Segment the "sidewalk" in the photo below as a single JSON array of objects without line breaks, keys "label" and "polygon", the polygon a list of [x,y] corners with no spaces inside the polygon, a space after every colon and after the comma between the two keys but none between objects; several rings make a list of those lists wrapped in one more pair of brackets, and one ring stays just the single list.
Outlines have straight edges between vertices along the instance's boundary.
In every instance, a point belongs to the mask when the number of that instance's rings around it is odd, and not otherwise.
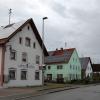
[{"label": "sidewalk", "polygon": [[42,90],[46,90],[50,89],[59,88],[66,87],[66,85],[64,84],[52,84],[50,83],[44,86],[38,86],[30,87],[26,87],[12,88],[3,88],[5,89],[1,88],[0,91],[0,97],[14,95],[16,95],[26,93],[24,94],[29,93],[34,93]]},{"label": "sidewalk", "polygon": [[74,89],[82,87],[84,87],[84,85],[72,85],[66,84],[68,85],[64,84],[60,85],[61,84],[50,84],[52,85],[48,84],[50,85],[39,87],[35,87],[21,88],[12,88],[4,89],[0,89],[0,100],[20,100],[22,97],[22,99],[34,96],[42,95],[45,94],[57,92],[67,90]]}]

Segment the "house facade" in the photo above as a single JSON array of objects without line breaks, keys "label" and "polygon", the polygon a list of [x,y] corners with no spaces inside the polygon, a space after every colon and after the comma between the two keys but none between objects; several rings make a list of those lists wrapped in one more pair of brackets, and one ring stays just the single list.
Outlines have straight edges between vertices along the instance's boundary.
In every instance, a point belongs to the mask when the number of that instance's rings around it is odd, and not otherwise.
[{"label": "house facade", "polygon": [[88,77],[88,78],[92,78],[93,72],[92,66],[92,62],[90,58],[91,57],[84,57],[80,58],[80,59],[82,70],[82,79],[84,79]]},{"label": "house facade", "polygon": [[[42,64],[42,40],[34,23],[32,19],[29,19],[27,20],[12,24],[2,27],[1,26],[0,33],[0,86],[3,87],[3,86],[8,87],[27,86],[42,85],[43,80],[42,75],[42,70],[40,67]],[[44,48],[44,54],[45,56],[48,55],[47,51],[44,45],[43,44]]]},{"label": "house facade", "polygon": [[54,51],[50,52],[49,51],[49,56],[45,58],[45,61],[46,65],[44,73],[45,77],[46,82],[47,81],[51,80],[49,81],[56,81],[54,82],[60,81],[65,82],[73,80],[80,80],[81,78],[81,66],[79,58],[77,52],[75,48],[72,48],[68,49],[64,49],[58,50],[58,49]]}]

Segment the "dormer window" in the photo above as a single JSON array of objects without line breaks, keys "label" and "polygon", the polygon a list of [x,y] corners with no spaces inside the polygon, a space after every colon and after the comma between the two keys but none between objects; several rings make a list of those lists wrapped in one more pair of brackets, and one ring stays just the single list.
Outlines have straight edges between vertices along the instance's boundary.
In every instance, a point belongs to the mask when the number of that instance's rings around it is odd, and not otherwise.
[{"label": "dormer window", "polygon": [[26,37],[25,41],[25,45],[29,47],[31,46],[31,39],[27,37]]}]

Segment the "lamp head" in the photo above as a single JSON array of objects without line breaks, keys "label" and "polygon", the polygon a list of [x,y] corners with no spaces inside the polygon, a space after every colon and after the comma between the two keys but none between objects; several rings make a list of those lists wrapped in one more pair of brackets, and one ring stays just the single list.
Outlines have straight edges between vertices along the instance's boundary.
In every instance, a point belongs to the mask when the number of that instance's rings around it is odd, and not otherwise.
[{"label": "lamp head", "polygon": [[48,19],[48,17],[43,17],[43,20]]}]

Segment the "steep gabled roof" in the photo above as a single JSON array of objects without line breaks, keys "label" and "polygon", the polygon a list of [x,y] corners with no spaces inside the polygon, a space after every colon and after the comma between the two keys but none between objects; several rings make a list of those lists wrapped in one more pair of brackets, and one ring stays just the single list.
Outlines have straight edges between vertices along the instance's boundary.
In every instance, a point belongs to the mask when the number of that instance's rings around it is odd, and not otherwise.
[{"label": "steep gabled roof", "polygon": [[89,62],[90,62],[92,66],[92,63],[90,57],[84,57],[80,58],[80,60],[82,69],[86,70],[87,67]]},{"label": "steep gabled roof", "polygon": [[100,72],[100,64],[92,64],[93,73],[94,72]]},{"label": "steep gabled roof", "polygon": [[[31,26],[36,37],[36,38],[38,41],[42,49],[42,42],[43,42],[36,27],[31,17],[30,19],[16,23],[11,24],[4,27],[0,27],[0,45],[4,44],[10,40],[8,39],[10,39],[17,33],[27,24],[29,23]],[[48,53],[46,49],[44,43],[43,45],[44,49],[44,53],[47,57],[48,55]]]},{"label": "steep gabled roof", "polygon": [[52,51],[49,52],[50,55],[45,58],[45,63],[48,64],[61,63],[68,63],[75,49],[76,48],[71,48],[69,49],[64,49],[60,50]]}]

